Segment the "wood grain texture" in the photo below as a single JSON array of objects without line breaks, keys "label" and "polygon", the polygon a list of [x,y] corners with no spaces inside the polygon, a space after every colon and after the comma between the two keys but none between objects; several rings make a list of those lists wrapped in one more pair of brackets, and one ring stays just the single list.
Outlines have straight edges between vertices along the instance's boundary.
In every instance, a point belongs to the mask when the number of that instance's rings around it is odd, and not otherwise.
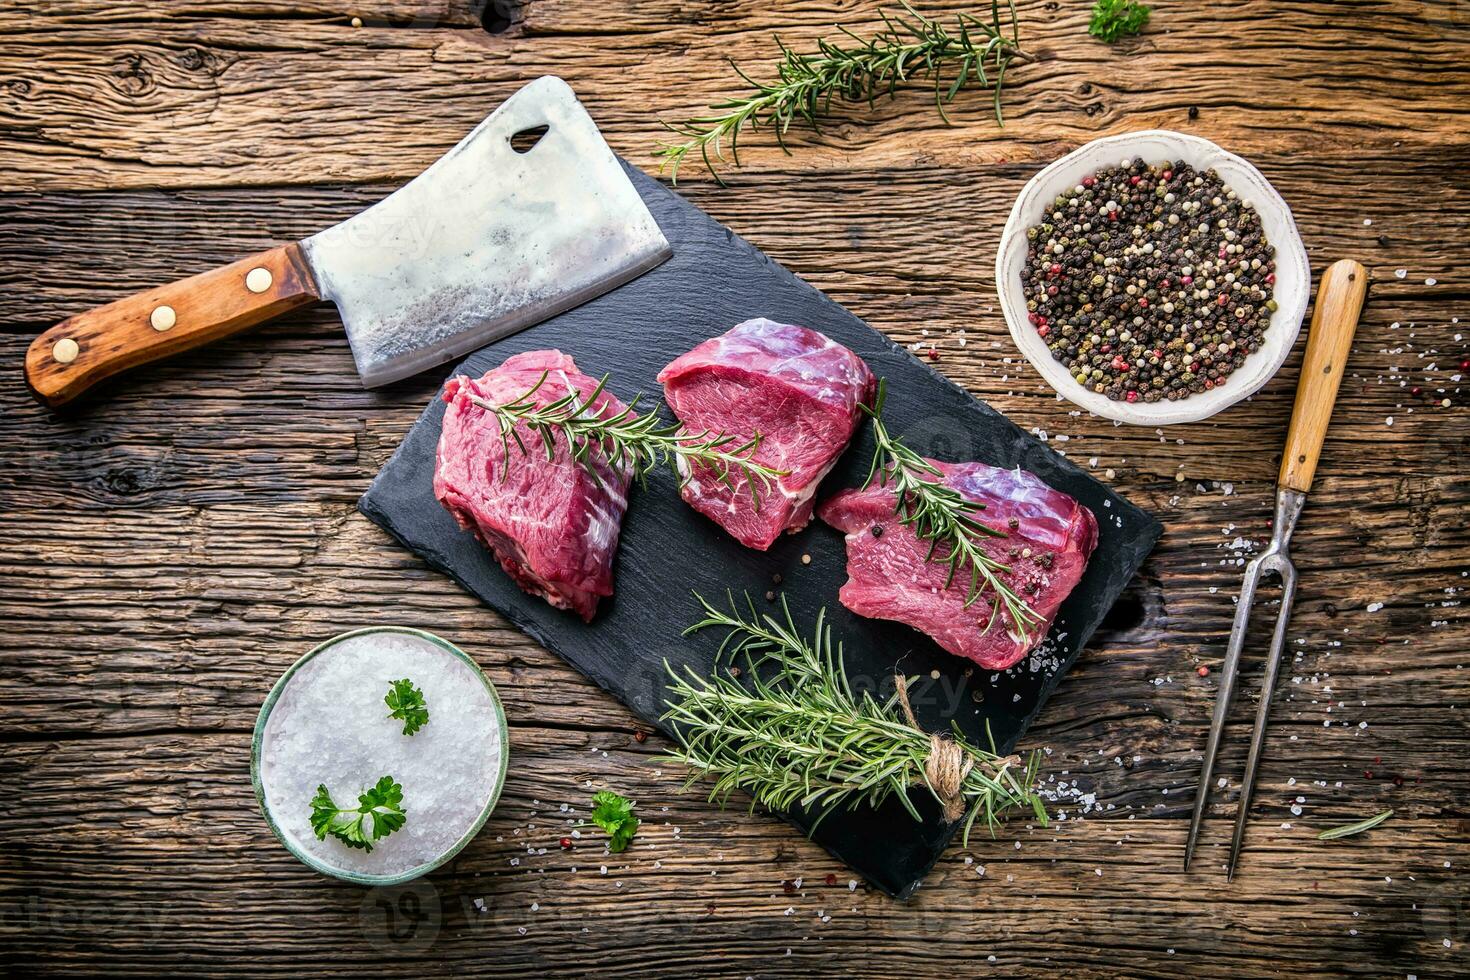
[{"label": "wood grain texture", "polygon": [[28,387],[42,403],[55,410],[76,400],[98,384],[125,371],[213,342],[319,300],[318,290],[299,244],[290,243],[175,282],[142,292],[68,318],[35,338],[25,357],[25,376]]},{"label": "wood grain texture", "polygon": [[[1162,544],[1032,731],[1064,819],[1046,831],[1020,824],[951,852],[909,904],[849,887],[842,869],[781,823],[711,808],[633,736],[634,719],[590,683],[422,566],[355,512],[355,501],[435,388],[431,378],[363,392],[332,311],[310,309],[110,384],[106,399],[58,419],[29,399],[19,370],[32,337],[66,316],[309,234],[368,205],[430,163],[524,80],[549,70],[569,78],[617,150],[650,170],[658,118],[681,118],[732,89],[726,54],[754,67],[770,63],[771,35],[808,42],[834,22],[874,23],[875,3],[531,0],[504,34],[490,35],[461,0],[115,2],[31,0],[0,10],[0,421],[0,793],[0,963],[13,974],[281,976],[348,971],[383,956],[386,975],[893,976],[1463,975],[1470,936],[1470,729],[1464,593],[1470,568],[1470,446],[1463,392],[1470,228],[1470,12],[1457,0],[1157,3],[1149,33],[1111,49],[1084,37],[1085,2],[1022,3],[1023,39],[1047,58],[1013,77],[1000,131],[980,94],[962,95],[946,128],[918,90],[797,137],[790,158],[756,135],[725,192],[691,169],[680,191],[893,338],[937,352],[936,367],[1090,467],[1167,524]],[[1359,258],[1374,278],[1293,551],[1302,579],[1241,871],[1228,887],[1222,872],[1270,610],[1263,607],[1196,866],[1177,871],[1216,676],[1241,562],[1268,539],[1271,496],[1302,359],[1301,347],[1260,394],[1210,421],[1158,432],[1070,414],[1012,349],[993,299],[993,249],[1013,197],[1037,167],[1094,135],[1159,125],[1199,133],[1253,160],[1293,207],[1317,275],[1336,257]],[[514,751],[511,784],[484,835],[412,894],[382,895],[315,878],[275,844],[249,798],[249,731],[268,686],[300,652],[339,629],[401,622],[438,631],[478,657],[505,698]],[[554,843],[602,785],[638,797],[649,826],[625,859]],[[1391,807],[1397,815],[1370,835],[1327,844],[1314,833]]]},{"label": "wood grain texture", "polygon": [[1320,279],[1311,317],[1310,329],[1277,485],[1304,493],[1310,490],[1339,389],[1346,372],[1346,364],[1368,287],[1367,269],[1354,260],[1342,258],[1327,268]]}]

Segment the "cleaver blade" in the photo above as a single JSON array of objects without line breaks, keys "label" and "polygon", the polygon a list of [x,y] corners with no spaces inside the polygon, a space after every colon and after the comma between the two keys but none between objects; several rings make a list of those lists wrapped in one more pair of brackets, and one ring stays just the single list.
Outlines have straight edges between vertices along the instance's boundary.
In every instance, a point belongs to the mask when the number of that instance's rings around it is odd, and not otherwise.
[{"label": "cleaver blade", "polygon": [[[466,353],[578,305],[644,273],[671,256],[670,246],[594,123],[564,80],[547,75],[524,86],[439,160],[403,188],[358,215],[300,243],[323,298],[333,301],[340,311],[361,379],[368,388],[386,384]],[[523,153],[512,145],[513,135],[545,127],[544,135]]]},{"label": "cleaver blade", "polygon": [[671,248],[610,148],[566,82],[548,75],[526,84],[427,170],[376,205],[318,234],[69,318],[40,335],[26,353],[25,375],[32,392],[43,403],[57,409],[112,375],[217,340],[323,298],[337,304],[363,385],[373,388],[409,376],[565,311],[635,278],[671,257]]}]

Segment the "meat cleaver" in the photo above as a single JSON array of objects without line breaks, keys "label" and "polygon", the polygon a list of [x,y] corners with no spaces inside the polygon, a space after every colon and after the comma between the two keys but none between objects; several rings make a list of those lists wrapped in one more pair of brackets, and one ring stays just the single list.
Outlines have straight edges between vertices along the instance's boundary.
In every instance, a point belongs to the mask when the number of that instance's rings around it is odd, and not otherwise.
[{"label": "meat cleaver", "polygon": [[119,372],[215,341],[321,299],[337,304],[363,385],[382,386],[456,357],[585,302],[654,268],[672,254],[670,246],[596,126],[564,81],[547,75],[524,86],[427,170],[378,204],[314,236],[73,316],[42,334],[28,349],[24,371],[34,395],[48,407],[60,407]]}]

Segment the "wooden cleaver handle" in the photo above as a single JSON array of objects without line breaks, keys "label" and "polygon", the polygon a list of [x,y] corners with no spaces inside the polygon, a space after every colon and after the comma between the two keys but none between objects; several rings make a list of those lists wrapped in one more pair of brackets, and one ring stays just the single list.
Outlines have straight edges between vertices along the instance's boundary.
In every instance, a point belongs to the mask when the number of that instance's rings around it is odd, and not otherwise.
[{"label": "wooden cleaver handle", "polygon": [[54,409],[69,403],[101,381],[134,367],[189,350],[244,330],[319,299],[317,288],[298,243],[291,243],[165,286],[158,287],[68,318],[39,336],[28,349],[25,364],[26,380],[37,400]]},{"label": "wooden cleaver handle", "polygon": [[1277,486],[1307,493],[1311,485],[1367,289],[1368,276],[1364,267],[1354,260],[1339,260],[1326,270],[1319,285],[1306,351]]}]

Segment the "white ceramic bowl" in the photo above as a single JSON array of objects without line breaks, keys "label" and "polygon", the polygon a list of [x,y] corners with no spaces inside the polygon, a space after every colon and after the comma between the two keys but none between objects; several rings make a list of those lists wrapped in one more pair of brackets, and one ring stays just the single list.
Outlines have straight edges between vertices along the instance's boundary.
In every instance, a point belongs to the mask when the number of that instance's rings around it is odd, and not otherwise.
[{"label": "white ceramic bowl", "polygon": [[[1027,183],[1014,205],[1003,234],[997,256],[997,289],[1010,332],[1023,354],[1059,394],[1080,407],[1104,418],[1135,424],[1158,425],[1192,422],[1207,418],[1259,390],[1281,366],[1296,341],[1310,293],[1310,266],[1291,211],[1277,192],[1254,166],[1207,140],[1170,131],[1149,130],[1098,139],[1050,164]],[[1022,277],[1027,248],[1027,230],[1041,221],[1046,209],[1056,197],[1099,169],[1138,157],[1150,164],[1179,159],[1202,171],[1211,169],[1259,214],[1268,242],[1275,248],[1276,276],[1274,295],[1278,305],[1259,349],[1221,386],[1180,400],[1149,403],[1116,401],[1082,386],[1053,355],[1028,319]]]}]

